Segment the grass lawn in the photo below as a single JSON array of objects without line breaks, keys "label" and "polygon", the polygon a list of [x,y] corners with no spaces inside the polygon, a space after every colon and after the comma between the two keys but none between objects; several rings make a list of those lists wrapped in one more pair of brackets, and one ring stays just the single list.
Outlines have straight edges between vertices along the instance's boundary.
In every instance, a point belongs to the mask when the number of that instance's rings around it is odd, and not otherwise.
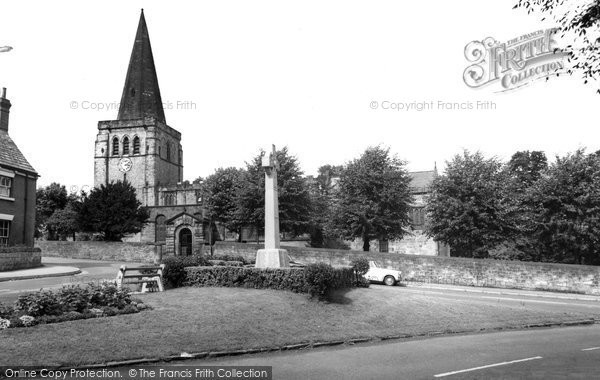
[{"label": "grass lawn", "polygon": [[336,302],[326,303],[308,300],[306,295],[282,291],[235,288],[182,288],[144,295],[141,299],[155,309],[135,314],[75,321],[0,331],[0,365],[79,365],[138,358],[156,358],[188,352],[196,352],[267,347],[309,342],[392,335],[519,326],[525,324],[545,322],[558,322],[591,317],[582,313],[558,311],[542,311],[521,307],[512,307],[493,303],[474,303],[467,300],[446,299],[407,292],[403,288],[373,287],[369,289],[355,289],[337,297]]}]

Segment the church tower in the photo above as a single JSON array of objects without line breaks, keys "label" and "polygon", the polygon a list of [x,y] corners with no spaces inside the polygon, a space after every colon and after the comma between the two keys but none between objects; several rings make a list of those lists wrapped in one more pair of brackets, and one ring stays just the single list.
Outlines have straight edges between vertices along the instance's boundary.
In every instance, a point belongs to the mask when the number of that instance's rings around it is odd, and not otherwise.
[{"label": "church tower", "polygon": [[167,125],[164,112],[146,21],[142,10],[127,72],[119,109],[116,121],[98,121],[98,132],[95,144],[94,175],[94,185],[98,186],[120,180],[127,180],[137,191],[138,198],[144,206],[158,206],[158,187],[177,184],[183,180],[183,167],[181,139],[181,133]]}]

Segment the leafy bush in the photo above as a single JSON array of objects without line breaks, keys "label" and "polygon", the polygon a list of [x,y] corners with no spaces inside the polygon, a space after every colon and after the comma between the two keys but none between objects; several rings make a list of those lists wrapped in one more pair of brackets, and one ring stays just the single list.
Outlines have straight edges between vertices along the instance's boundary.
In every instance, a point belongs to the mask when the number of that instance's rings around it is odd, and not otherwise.
[{"label": "leafy bush", "polygon": [[363,277],[368,271],[370,267],[368,259],[361,257],[352,260],[352,267],[354,271],[355,276],[355,280],[354,285],[357,287],[366,287],[364,288],[371,286],[368,280]]},{"label": "leafy bush", "polygon": [[368,272],[369,268],[370,268],[368,259],[364,257],[360,257],[353,260],[352,261],[352,267],[356,274],[362,276],[363,276]]},{"label": "leafy bush", "polygon": [[163,272],[163,279],[166,287],[180,287],[184,282],[186,273],[184,269],[185,267],[200,266],[209,266],[211,265],[204,255],[192,255],[190,256],[170,256],[162,259],[162,263],[165,264],[165,268]]},{"label": "leafy bush", "polygon": [[100,284],[89,284],[84,288],[78,285],[72,286],[64,286],[56,291],[41,291],[19,296],[13,307],[0,304],[0,319],[5,321],[5,327],[27,327],[37,324],[52,323],[103,316],[133,313],[148,308],[139,300],[132,300],[128,289],[118,289],[115,282],[104,282]]},{"label": "leafy bush", "polygon": [[63,313],[62,305],[61,305],[56,293],[49,291],[40,291],[24,295],[20,295],[15,303],[15,308],[17,312],[36,317],[44,315],[57,315]]},{"label": "leafy bush", "polygon": [[349,267],[343,268],[333,268],[333,277],[332,281],[329,285],[328,291],[331,291],[339,289],[346,289],[354,287],[354,273],[353,269]]},{"label": "leafy bush", "polygon": [[333,290],[341,288],[348,288],[353,286],[353,270],[349,268],[333,268],[326,264],[313,264],[314,268],[310,266],[303,268],[256,268],[225,266],[199,267],[187,268],[186,280],[184,285],[201,287],[208,286],[243,287],[249,288],[264,289],[289,290],[295,292],[309,293],[311,296],[325,297]]},{"label": "leafy bush", "polygon": [[307,284],[307,289],[310,296],[313,297],[317,296],[319,299],[323,299],[327,294],[333,281],[333,269],[330,265],[323,263],[318,263],[314,264],[309,264],[305,269],[305,277]]},{"label": "leafy bush", "polygon": [[73,285],[71,286],[65,286],[59,290],[58,289],[57,295],[59,302],[62,304],[63,308],[62,312],[69,312],[73,311],[77,312],[81,312],[87,308],[90,301],[90,292],[89,288],[83,288],[78,285]]},{"label": "leafy bush", "polygon": [[0,319],[5,319],[9,317],[13,314],[13,308],[9,306],[5,305],[0,302]]},{"label": "leafy bush", "polygon": [[89,306],[93,307],[114,307],[120,309],[124,308],[132,302],[129,289],[125,288],[118,288],[115,282],[104,282],[100,284],[88,284],[89,300]]}]

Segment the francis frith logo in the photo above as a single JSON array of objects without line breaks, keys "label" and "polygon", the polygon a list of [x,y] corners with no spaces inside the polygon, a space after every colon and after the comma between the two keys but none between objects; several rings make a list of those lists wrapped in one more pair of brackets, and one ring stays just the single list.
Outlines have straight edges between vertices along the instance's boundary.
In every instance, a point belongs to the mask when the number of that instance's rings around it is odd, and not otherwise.
[{"label": "francis frith logo", "polygon": [[464,71],[463,78],[467,86],[476,88],[497,83],[499,87],[498,92],[513,90],[531,83],[536,80],[548,77],[565,71],[565,53],[558,48],[555,39],[556,29],[546,29],[523,35],[503,43],[498,41],[491,37],[486,38],[480,41],[472,41],[466,45],[464,53],[469,65]]}]

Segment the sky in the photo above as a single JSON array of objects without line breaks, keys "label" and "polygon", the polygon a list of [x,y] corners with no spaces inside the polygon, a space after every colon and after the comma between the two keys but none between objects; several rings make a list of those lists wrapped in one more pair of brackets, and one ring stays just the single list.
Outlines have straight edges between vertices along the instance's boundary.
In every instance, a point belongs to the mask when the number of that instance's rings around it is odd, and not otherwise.
[{"label": "sky", "polygon": [[[382,144],[407,162],[409,171],[444,169],[444,163],[465,148],[505,160],[518,150],[544,150],[550,158],[587,146],[589,152],[600,149],[600,136],[592,111],[600,100],[593,85],[584,85],[580,78],[563,76],[502,94],[489,87],[474,89],[463,83],[463,72],[469,64],[464,56],[465,44],[491,36],[503,42],[537,30],[556,26],[551,22],[512,8],[515,1],[436,0],[422,1],[197,1],[0,1],[0,46],[9,45],[15,49],[0,55],[0,87],[7,87],[7,96],[12,102],[9,133],[40,175],[39,187],[57,181],[72,190],[93,184],[93,152],[98,120],[115,120],[141,9],[145,12],[168,125],[181,132],[184,157],[184,180],[210,175],[217,167],[244,166],[261,148],[286,146],[297,157],[305,174],[314,174],[322,164],[340,165],[358,157],[369,146]],[[383,109],[384,104],[435,102],[435,107],[420,111]],[[476,103],[493,101],[493,109],[439,109],[438,103]]]}]

